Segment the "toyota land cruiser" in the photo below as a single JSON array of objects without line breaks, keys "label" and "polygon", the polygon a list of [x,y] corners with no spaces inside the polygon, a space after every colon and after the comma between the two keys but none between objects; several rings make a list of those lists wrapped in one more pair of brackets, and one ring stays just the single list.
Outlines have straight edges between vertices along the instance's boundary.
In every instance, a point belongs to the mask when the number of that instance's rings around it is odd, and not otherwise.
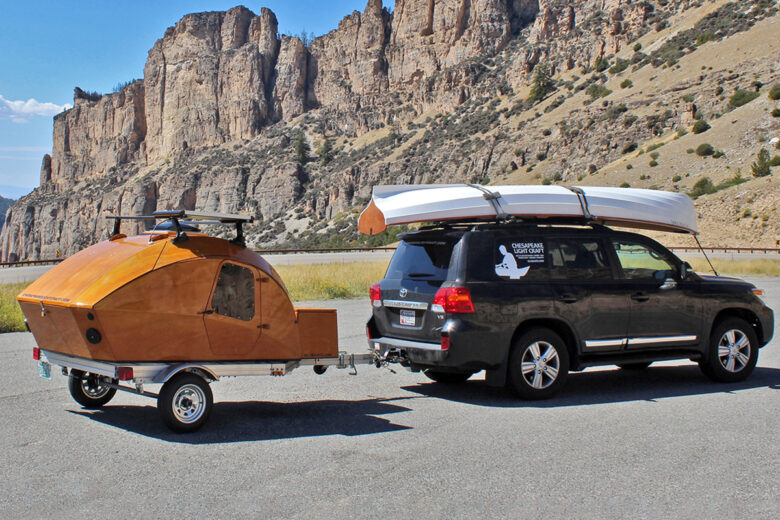
[{"label": "toyota land cruiser", "polygon": [[568,373],[591,366],[615,364],[625,369],[642,369],[659,360],[691,359],[697,362],[708,378],[729,383],[747,378],[756,366],[759,349],[769,342],[773,333],[773,312],[760,300],[761,291],[751,284],[737,279],[698,274],[662,245],[644,236],[599,226],[553,226],[533,224],[488,224],[435,226],[404,234],[383,279],[369,289],[373,312],[367,326],[370,348],[441,383],[463,382],[476,372],[485,369],[490,386],[511,386],[522,398],[539,399],[551,396],[562,388]]}]

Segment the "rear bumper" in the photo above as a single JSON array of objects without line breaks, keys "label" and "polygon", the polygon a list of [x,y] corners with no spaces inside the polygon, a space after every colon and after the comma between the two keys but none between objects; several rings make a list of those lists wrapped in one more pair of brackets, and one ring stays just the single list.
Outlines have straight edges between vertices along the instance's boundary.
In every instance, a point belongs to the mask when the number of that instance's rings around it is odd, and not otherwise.
[{"label": "rear bumper", "polygon": [[411,362],[425,364],[442,362],[447,358],[448,350],[442,350],[440,343],[431,343],[406,340],[395,338],[381,337],[368,340],[369,348],[387,358],[387,353],[402,352]]}]

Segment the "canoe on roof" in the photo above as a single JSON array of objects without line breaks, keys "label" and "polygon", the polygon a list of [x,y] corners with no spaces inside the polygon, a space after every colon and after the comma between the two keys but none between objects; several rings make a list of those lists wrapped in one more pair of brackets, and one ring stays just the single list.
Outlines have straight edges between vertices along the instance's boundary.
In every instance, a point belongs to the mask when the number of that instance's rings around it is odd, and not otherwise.
[{"label": "canoe on roof", "polygon": [[684,194],[653,190],[625,188],[584,186],[576,187],[526,185],[484,186],[473,184],[451,184],[447,185],[387,185],[374,187],[371,201],[361,214],[358,227],[362,233],[372,235],[382,232],[390,225],[461,220],[491,220],[512,217],[520,219],[567,219],[615,226],[694,234],[698,233],[695,209],[690,198]]}]

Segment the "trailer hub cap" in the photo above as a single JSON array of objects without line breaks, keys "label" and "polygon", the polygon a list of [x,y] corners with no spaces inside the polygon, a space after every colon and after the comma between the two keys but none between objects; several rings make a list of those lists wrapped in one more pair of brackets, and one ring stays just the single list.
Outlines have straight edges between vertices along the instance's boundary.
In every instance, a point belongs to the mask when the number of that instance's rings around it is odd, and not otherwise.
[{"label": "trailer hub cap", "polygon": [[206,397],[201,389],[195,385],[184,385],[175,392],[172,404],[173,412],[177,419],[183,423],[191,423],[197,421],[203,414],[205,410]]}]

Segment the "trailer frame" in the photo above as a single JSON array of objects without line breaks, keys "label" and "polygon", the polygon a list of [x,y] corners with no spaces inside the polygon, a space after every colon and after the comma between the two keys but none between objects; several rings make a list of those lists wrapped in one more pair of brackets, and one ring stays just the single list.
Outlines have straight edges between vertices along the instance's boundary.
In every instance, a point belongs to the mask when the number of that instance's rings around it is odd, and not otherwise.
[{"label": "trailer frame", "polygon": [[[62,374],[69,378],[69,387],[72,397],[79,403],[88,408],[100,408],[112,398],[116,390],[157,399],[157,407],[164,422],[172,430],[183,433],[197,430],[205,423],[213,405],[213,397],[208,385],[225,377],[252,376],[283,376],[302,366],[311,366],[316,374],[322,375],[330,366],[339,369],[351,369],[350,375],[357,375],[357,365],[374,365],[378,367],[386,364],[377,352],[357,354],[339,350],[338,357],[312,358],[285,361],[205,362],[190,361],[174,362],[108,362],[68,355],[35,347],[32,356],[38,361],[40,375],[45,378],[50,378],[52,365],[62,367]],[[144,384],[162,384],[160,393],[144,391]],[[119,382],[127,382],[133,386],[124,385]]]}]

